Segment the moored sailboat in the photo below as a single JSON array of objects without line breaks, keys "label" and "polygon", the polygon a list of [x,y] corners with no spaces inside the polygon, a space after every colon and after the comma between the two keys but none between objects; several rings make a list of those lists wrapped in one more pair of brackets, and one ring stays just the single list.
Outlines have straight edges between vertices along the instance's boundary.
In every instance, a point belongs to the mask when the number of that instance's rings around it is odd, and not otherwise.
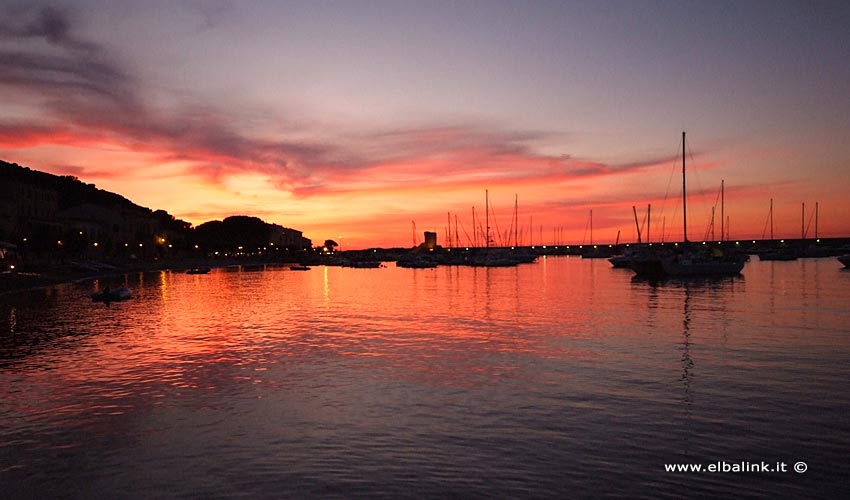
[{"label": "moored sailboat", "polygon": [[644,254],[634,257],[631,264],[633,269],[639,276],[656,278],[663,277],[681,278],[734,276],[740,273],[746,262],[747,256],[736,252],[731,252],[721,246],[695,245],[688,241],[687,234],[686,158],[686,132],[682,131],[682,191],[683,213],[683,244],[671,249],[667,247],[660,249],[648,247]]}]

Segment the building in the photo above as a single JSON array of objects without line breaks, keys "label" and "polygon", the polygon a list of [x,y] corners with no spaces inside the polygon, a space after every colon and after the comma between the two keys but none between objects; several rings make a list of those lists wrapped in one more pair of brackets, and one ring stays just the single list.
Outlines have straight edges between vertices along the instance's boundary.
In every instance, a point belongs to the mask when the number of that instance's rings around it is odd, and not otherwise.
[{"label": "building", "polygon": [[437,232],[424,231],[424,243],[425,247],[429,250],[434,250],[437,246]]},{"label": "building", "polygon": [[280,248],[287,249],[291,251],[300,251],[311,246],[311,240],[303,238],[302,232],[294,229],[288,228],[275,224],[271,224],[270,236],[269,237],[271,243]]},{"label": "building", "polygon": [[58,208],[58,196],[55,190],[36,186],[13,180],[11,181],[0,181],[0,237],[9,239],[18,238],[23,238],[36,233],[52,235],[61,235],[62,227],[56,219]]}]

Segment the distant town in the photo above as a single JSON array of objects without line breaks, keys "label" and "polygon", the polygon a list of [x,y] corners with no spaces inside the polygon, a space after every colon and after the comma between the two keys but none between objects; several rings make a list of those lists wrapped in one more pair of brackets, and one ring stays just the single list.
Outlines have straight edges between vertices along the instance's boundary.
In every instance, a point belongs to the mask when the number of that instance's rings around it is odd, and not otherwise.
[{"label": "distant town", "polygon": [[[249,263],[285,263],[343,265],[368,268],[391,260],[401,267],[434,267],[438,265],[512,265],[532,261],[541,255],[577,255],[594,258],[609,258],[629,251],[629,243],[590,245],[545,245],[474,248],[457,245],[439,246],[436,233],[425,231],[424,242],[411,248],[375,248],[337,252],[338,243],[329,239],[316,246],[298,230],[267,222],[249,215],[238,215],[193,226],[161,209],[154,210],[137,205],[118,194],[99,189],[72,176],[57,176],[0,160],[0,288],[0,292],[132,270],[184,269],[194,266],[221,266]],[[724,249],[728,252],[758,254],[762,260],[837,255],[844,252],[850,242],[849,238],[813,239],[793,240],[711,241],[710,246]]]},{"label": "distant town", "polygon": [[304,237],[301,231],[266,222],[251,216],[235,216],[194,226],[160,209],[154,210],[137,205],[118,194],[99,189],[72,176],[58,176],[30,169],[17,164],[0,161],[0,259],[14,253],[20,260],[40,262],[67,259],[110,259],[147,261],[177,258],[194,258],[213,255],[261,255],[265,253],[297,256],[312,250],[312,241]]}]

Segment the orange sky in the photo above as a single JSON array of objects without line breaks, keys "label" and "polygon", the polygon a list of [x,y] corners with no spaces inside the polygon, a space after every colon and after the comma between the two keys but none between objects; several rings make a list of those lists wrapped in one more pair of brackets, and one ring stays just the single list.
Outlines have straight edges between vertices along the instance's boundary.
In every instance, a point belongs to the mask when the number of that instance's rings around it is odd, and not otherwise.
[{"label": "orange sky", "polygon": [[[424,5],[381,5],[381,23],[354,2],[319,12],[309,6],[259,2],[216,10],[196,5],[135,7],[132,17],[123,12],[130,4],[101,5],[86,0],[67,5],[4,7],[0,30],[0,158],[51,173],[75,176],[148,207],[163,209],[195,224],[242,213],[301,230],[315,242],[336,238],[344,249],[412,245],[425,229],[437,231],[443,244],[448,212],[459,218],[461,244],[472,240],[472,206],[483,218],[485,190],[489,190],[497,242],[507,243],[516,195],[522,244],[590,243],[589,212],[593,210],[593,242],[635,241],[633,204],[641,220],[652,203],[652,239],[681,239],[681,130],[688,130],[689,236],[693,241],[710,235],[711,209],[715,206],[715,237],[720,237],[719,183],[725,180],[725,210],[734,240],[769,236],[766,220],[772,197],[776,237],[815,236],[814,206],[819,203],[818,236],[850,236],[850,111],[846,91],[850,86],[842,7],[795,14],[796,5],[770,16],[744,5],[734,16],[715,6],[699,6],[700,26],[691,34],[678,31],[682,9],[645,19],[641,2],[623,4],[622,17],[587,5],[535,5],[525,11]],[[757,33],[747,19],[760,19]]]}]

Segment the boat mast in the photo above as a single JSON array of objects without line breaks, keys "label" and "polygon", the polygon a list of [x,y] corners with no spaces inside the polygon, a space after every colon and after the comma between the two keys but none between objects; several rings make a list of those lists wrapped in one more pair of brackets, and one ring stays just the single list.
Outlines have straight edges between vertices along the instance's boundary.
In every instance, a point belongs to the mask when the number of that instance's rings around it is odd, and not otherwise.
[{"label": "boat mast", "polygon": [[590,211],[590,245],[593,246],[593,229],[592,212],[592,208]]},{"label": "boat mast", "polygon": [[638,244],[642,243],[640,227],[638,223],[637,217],[636,210],[635,206],[633,206],[633,210],[635,223],[637,232],[637,240]]},{"label": "boat mast", "polygon": [[801,240],[805,240],[805,202],[802,203],[801,222]]},{"label": "boat mast", "polygon": [[519,203],[519,196],[514,192],[514,246],[515,248],[519,246],[519,219],[517,210],[517,206]]},{"label": "boat mast", "polygon": [[446,237],[448,248],[452,248],[451,222],[451,213],[447,211],[447,220]]},{"label": "boat mast", "polygon": [[685,137],[686,133],[684,130],[682,133],[682,181],[683,189],[682,193],[683,203],[683,240],[686,244],[688,242],[687,233],[687,219],[686,196],[686,184],[685,161],[685,150],[686,146]]},{"label": "boat mast", "polygon": [[774,232],[773,211],[773,200],[771,197],[770,202],[769,216],[770,224],[770,239],[774,241]]},{"label": "boat mast", "polygon": [[651,204],[648,204],[647,219],[647,226],[646,237],[647,243],[650,243],[650,234],[651,212]]},{"label": "boat mast", "polygon": [[817,241],[818,237],[818,220],[819,202],[816,202],[815,209],[815,238]]},{"label": "boat mast", "polygon": [[486,240],[486,247],[489,248],[490,246],[490,235],[489,230],[490,232],[489,221],[489,191],[485,189],[485,222],[486,232],[485,236]]},{"label": "boat mast", "polygon": [[458,222],[458,218],[456,213],[455,215],[455,243],[458,247],[460,246],[459,239]]},{"label": "boat mast", "polygon": [[725,240],[725,199],[724,184],[724,180],[721,180],[721,241]]},{"label": "boat mast", "polygon": [[476,249],[478,246],[478,230],[476,225],[475,214],[475,209],[473,205],[472,209],[472,213],[473,235],[473,245]]}]

